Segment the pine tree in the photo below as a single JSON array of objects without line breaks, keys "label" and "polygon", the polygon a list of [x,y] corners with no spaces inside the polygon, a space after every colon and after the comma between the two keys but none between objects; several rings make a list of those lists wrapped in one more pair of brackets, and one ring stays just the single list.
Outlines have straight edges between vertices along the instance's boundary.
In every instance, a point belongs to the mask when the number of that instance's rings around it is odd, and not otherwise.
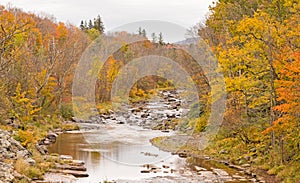
[{"label": "pine tree", "polygon": [[164,45],[164,42],[162,33],[161,32],[159,33],[158,42],[160,45]]},{"label": "pine tree", "polygon": [[82,19],[80,26],[80,29],[83,30],[85,29],[84,22]]},{"label": "pine tree", "polygon": [[142,31],[142,36],[146,38],[147,37],[146,30],[144,28]]},{"label": "pine tree", "polygon": [[90,29],[94,28],[94,26],[92,20],[89,20],[88,28]]},{"label": "pine tree", "polygon": [[138,35],[142,35],[142,28],[140,26],[138,30]]},{"label": "pine tree", "polygon": [[100,34],[103,34],[104,32],[104,26],[100,16],[99,14],[95,20],[94,18],[94,26],[93,27],[97,30],[98,30]]},{"label": "pine tree", "polygon": [[157,37],[155,33],[152,33],[151,36],[152,38],[152,42],[155,43],[157,42]]},{"label": "pine tree", "polygon": [[84,28],[87,29],[88,28],[87,25],[87,21],[84,21]]}]

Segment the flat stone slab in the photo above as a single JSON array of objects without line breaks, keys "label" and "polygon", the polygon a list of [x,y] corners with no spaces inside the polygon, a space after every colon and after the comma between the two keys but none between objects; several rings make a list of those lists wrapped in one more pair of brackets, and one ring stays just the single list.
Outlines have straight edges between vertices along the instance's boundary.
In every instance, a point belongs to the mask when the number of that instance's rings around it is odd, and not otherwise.
[{"label": "flat stone slab", "polygon": [[73,157],[69,155],[60,155],[59,158],[63,160],[73,160]]},{"label": "flat stone slab", "polygon": [[81,166],[74,166],[68,165],[56,164],[56,168],[58,169],[69,170],[84,171],[88,170],[85,168],[87,167]]},{"label": "flat stone slab", "polygon": [[83,171],[68,170],[61,170],[60,172],[64,174],[66,174],[73,175],[73,176],[78,178],[81,177],[88,177],[89,176],[87,172]]},{"label": "flat stone slab", "polygon": [[229,174],[225,171],[221,169],[213,169],[213,172],[220,176],[229,176]]},{"label": "flat stone slab", "polygon": [[76,181],[78,179],[75,176],[71,175],[66,175],[62,173],[46,173],[44,176],[44,180],[39,182],[40,183],[47,183],[51,182],[56,183],[62,182],[67,183],[71,183]]},{"label": "flat stone slab", "polygon": [[69,165],[74,166],[81,166],[85,164],[85,162],[80,160],[72,160],[72,162],[68,163]]}]

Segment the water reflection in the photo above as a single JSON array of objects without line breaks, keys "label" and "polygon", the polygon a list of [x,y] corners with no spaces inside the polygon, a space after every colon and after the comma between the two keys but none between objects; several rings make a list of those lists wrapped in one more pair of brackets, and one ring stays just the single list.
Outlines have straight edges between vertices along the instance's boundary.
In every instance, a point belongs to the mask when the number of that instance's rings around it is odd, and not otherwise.
[{"label": "water reflection", "polygon": [[[86,178],[79,179],[78,182],[91,183],[99,182],[105,180],[128,179],[139,179],[167,175],[164,173],[153,173],[141,174],[141,170],[146,169],[141,165],[154,163],[159,164],[170,161],[174,161],[174,157],[171,157],[169,152],[161,151],[149,143],[139,144],[126,144],[119,142],[115,139],[111,139],[110,143],[108,141],[90,144],[86,142],[86,134],[84,135],[80,133],[67,133],[59,135],[56,142],[49,147],[49,152],[73,156],[74,159],[82,160],[86,162],[87,171],[90,176]],[[88,133],[89,137],[95,136],[99,137],[99,133]]]}]

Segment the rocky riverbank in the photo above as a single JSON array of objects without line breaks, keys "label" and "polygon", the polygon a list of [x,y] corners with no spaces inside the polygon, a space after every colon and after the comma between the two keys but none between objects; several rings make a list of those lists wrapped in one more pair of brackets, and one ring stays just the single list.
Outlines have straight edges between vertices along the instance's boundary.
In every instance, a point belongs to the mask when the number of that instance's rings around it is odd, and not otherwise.
[{"label": "rocky riverbank", "polygon": [[[203,155],[203,152],[198,151],[196,147],[197,147],[199,140],[196,136],[176,135],[177,136],[159,137],[155,138],[151,140],[152,144],[162,150],[170,152],[175,155],[182,157],[187,158],[187,161],[192,162],[193,166],[208,164],[207,163],[216,165],[217,164],[225,169],[231,169],[235,170],[244,175],[252,182],[257,182],[264,183],[266,182],[270,183],[274,183],[279,182],[275,176],[268,175],[265,171],[257,169],[250,164],[246,163],[239,165],[233,163],[225,160],[221,160],[217,158],[212,158],[207,155]],[[238,176],[233,176],[233,178],[238,177]],[[199,170],[200,172],[204,170]],[[242,178],[241,180],[246,179]],[[222,153],[224,152],[219,152]]]},{"label": "rocky riverbank", "polygon": [[139,126],[145,129],[160,130],[166,132],[177,129],[179,124],[178,123],[179,119],[182,119],[188,115],[190,109],[185,105],[186,101],[182,100],[180,96],[182,93],[175,90],[164,90],[158,92],[157,96],[149,100],[134,102],[128,105],[121,107],[124,109],[119,111],[114,111],[110,110],[106,113],[93,116],[90,117],[89,120],[84,120],[78,119],[74,117],[71,122],[79,125],[81,130],[85,131],[92,130],[97,130],[97,124],[127,124],[133,126]]},{"label": "rocky riverbank", "polygon": [[40,181],[40,183],[62,183],[73,182],[77,180],[77,178],[88,177],[87,169],[85,166],[85,162],[83,161],[73,159],[73,157],[69,155],[63,155],[55,156],[49,155],[48,150],[48,146],[55,143],[58,136],[65,132],[61,129],[56,129],[55,132],[48,133],[45,138],[42,139],[37,142],[36,147],[36,148],[44,157],[52,159],[54,163],[51,169],[47,170],[47,171],[43,177],[44,177],[43,181]]},{"label": "rocky riverbank", "polygon": [[[74,177],[87,177],[86,169],[84,166],[84,162],[76,160],[69,156],[62,155],[58,156],[54,155],[53,156],[48,154],[47,146],[55,142],[57,137],[63,130],[57,130],[56,133],[49,133],[45,138],[41,140],[36,143],[35,148],[41,155],[40,157],[46,161],[52,169],[46,170],[45,180],[42,176],[35,177],[33,172],[31,173],[29,172],[34,170],[29,168],[37,166],[37,164],[33,155],[29,150],[22,146],[20,142],[16,141],[13,137],[14,132],[10,132],[0,129],[0,183],[9,183],[22,181],[35,183],[58,182],[62,182],[61,180],[68,180],[63,182],[68,182],[77,178]],[[24,169],[28,169],[28,172],[34,177],[28,177],[23,174],[26,170]],[[52,181],[49,177],[56,176],[56,181]],[[43,175],[40,171],[37,175]]]},{"label": "rocky riverbank", "polygon": [[15,168],[14,165],[17,160],[20,159],[24,160],[24,164],[25,163],[29,165],[35,165],[36,161],[32,159],[32,154],[17,141],[15,140],[9,132],[0,129],[0,183],[9,183],[14,182],[17,180],[25,179],[29,181],[31,181],[31,179],[25,176],[18,173]]}]

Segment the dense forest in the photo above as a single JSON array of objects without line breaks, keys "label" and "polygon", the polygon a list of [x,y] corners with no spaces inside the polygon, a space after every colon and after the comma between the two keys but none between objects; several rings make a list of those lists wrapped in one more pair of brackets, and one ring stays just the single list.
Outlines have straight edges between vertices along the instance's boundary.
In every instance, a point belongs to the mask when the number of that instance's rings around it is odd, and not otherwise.
[{"label": "dense forest", "polygon": [[[276,176],[278,181],[289,182],[298,182],[300,178],[300,54],[299,46],[300,42],[300,4],[298,0],[219,0],[210,7],[210,11],[204,23],[200,23],[191,28],[189,32],[201,37],[210,47],[212,51],[217,57],[220,71],[224,74],[227,93],[226,112],[220,132],[207,149],[198,153],[203,153],[216,158],[228,160],[236,164],[242,164],[249,163],[254,170],[260,170],[270,175]],[[1,128],[12,132],[15,139],[21,142],[23,146],[34,152],[34,144],[46,135],[48,131],[58,128],[67,129],[78,128],[62,122],[72,118],[73,114],[72,101],[72,82],[76,66],[84,50],[99,36],[104,34],[104,27],[100,16],[88,21],[82,21],[79,26],[58,22],[51,17],[28,13],[16,8],[0,6],[0,122]],[[139,50],[125,46],[111,57],[103,71],[107,77],[106,80],[115,78],[117,70],[129,60],[139,56]],[[164,79],[153,76],[137,82],[131,93],[132,97],[147,97],[153,94],[153,89],[169,87],[173,85]],[[97,91],[98,109],[108,109],[109,94],[108,89],[99,76]],[[157,44],[155,33],[150,40],[140,43],[147,46],[148,50],[155,52],[157,47],[166,48],[172,45],[164,43],[161,33]],[[38,166],[25,172],[29,177],[47,170],[52,165],[45,165],[42,160],[37,160]],[[146,37],[146,30],[140,28],[134,36]],[[176,58],[181,62],[186,61],[178,57],[185,56],[177,52]],[[195,121],[199,126],[203,125],[203,117]],[[132,36],[123,32],[117,36]],[[199,127],[198,132],[205,131],[205,127]]]},{"label": "dense forest", "polygon": [[[211,7],[211,12],[204,25],[200,24],[194,28],[199,34],[211,47],[218,59],[220,67],[225,76],[228,95],[226,111],[222,129],[215,144],[210,150],[218,156],[237,162],[246,161],[261,169],[267,170],[269,174],[277,175],[287,182],[298,182],[300,178],[299,172],[300,168],[300,127],[300,112],[300,79],[299,75],[300,53],[299,47],[300,35],[300,18],[299,13],[300,5],[299,1],[287,0],[266,1],[262,0],[255,1],[249,0],[232,1],[228,0],[221,0]],[[218,154],[223,149],[224,154]]]}]

